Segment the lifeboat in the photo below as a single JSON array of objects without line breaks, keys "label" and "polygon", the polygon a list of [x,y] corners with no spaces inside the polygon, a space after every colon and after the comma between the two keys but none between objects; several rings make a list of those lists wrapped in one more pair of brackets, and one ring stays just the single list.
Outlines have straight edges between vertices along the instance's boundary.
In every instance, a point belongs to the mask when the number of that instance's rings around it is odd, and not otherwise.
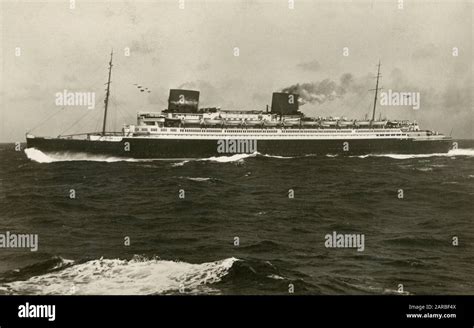
[{"label": "lifeboat", "polygon": [[263,122],[265,127],[275,127],[279,125],[279,122],[277,121],[270,121],[266,120]]},{"label": "lifeboat", "polygon": [[395,121],[388,121],[387,124],[388,127],[399,127],[402,125],[399,122]]},{"label": "lifeboat", "polygon": [[167,127],[178,127],[184,122],[181,119],[177,118],[166,118],[164,122],[164,126]]},{"label": "lifeboat", "polygon": [[238,126],[242,124],[244,122],[240,119],[225,119],[227,120],[223,120],[223,124],[227,126]]},{"label": "lifeboat", "polygon": [[368,126],[370,125],[370,121],[356,121],[355,124],[357,126]]},{"label": "lifeboat", "polygon": [[298,120],[284,120],[283,123],[284,126],[299,126],[300,124],[299,118]]},{"label": "lifeboat", "polygon": [[303,126],[308,127],[314,127],[319,126],[319,123],[315,121],[305,121],[301,124],[303,124]]},{"label": "lifeboat", "polygon": [[223,121],[220,119],[205,119],[204,122],[205,125],[222,125]]},{"label": "lifeboat", "polygon": [[342,127],[352,126],[353,124],[353,122],[351,121],[340,121],[339,120],[338,125]]},{"label": "lifeboat", "polygon": [[182,120],[182,123],[186,124],[184,125],[193,124],[199,124],[201,123],[201,119],[197,118],[186,118]]},{"label": "lifeboat", "polygon": [[376,121],[372,122],[373,127],[374,126],[379,126],[377,127],[384,126],[387,124],[387,121]]},{"label": "lifeboat", "polygon": [[337,121],[329,120],[325,120],[321,122],[321,125],[324,126],[328,127],[333,126],[333,127],[337,125]]},{"label": "lifeboat", "polygon": [[247,120],[243,123],[247,126],[261,126],[263,122],[264,121],[258,120]]}]

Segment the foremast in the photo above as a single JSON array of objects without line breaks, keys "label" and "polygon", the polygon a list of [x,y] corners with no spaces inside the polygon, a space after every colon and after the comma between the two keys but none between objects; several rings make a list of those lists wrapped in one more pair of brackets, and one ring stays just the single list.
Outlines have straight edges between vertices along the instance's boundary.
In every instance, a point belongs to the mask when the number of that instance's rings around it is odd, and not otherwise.
[{"label": "foremast", "polygon": [[369,91],[371,91],[375,90],[375,94],[373,108],[372,117],[370,122],[371,126],[372,124],[375,120],[376,106],[377,102],[378,90],[382,89],[380,88],[379,87],[379,79],[381,75],[380,74],[380,68],[381,64],[379,59],[379,62],[377,66],[378,68],[376,79],[376,88],[371,90]]},{"label": "foremast", "polygon": [[102,132],[102,136],[104,136],[106,132],[106,124],[107,116],[108,104],[110,92],[111,74],[112,69],[113,49],[111,52],[109,66],[108,80],[107,85],[106,94],[104,102],[104,114]]}]

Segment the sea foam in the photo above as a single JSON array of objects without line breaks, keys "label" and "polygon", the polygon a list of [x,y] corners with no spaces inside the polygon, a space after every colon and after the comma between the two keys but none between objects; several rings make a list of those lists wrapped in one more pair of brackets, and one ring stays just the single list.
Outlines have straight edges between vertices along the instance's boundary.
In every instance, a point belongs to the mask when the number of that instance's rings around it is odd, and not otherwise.
[{"label": "sea foam", "polygon": [[130,162],[147,161],[149,160],[142,160],[130,158],[115,157],[111,156],[101,155],[95,155],[86,153],[76,152],[51,152],[45,153],[35,148],[26,148],[24,151],[26,155],[29,159],[39,163],[51,163],[55,162],[78,161],[86,161],[109,162],[116,162],[125,161]]},{"label": "sea foam", "polygon": [[[211,285],[221,280],[229,271],[232,266],[238,259],[232,257],[223,260],[198,264],[152,259],[135,258],[130,260],[112,259],[98,259],[78,264],[70,265],[63,269],[32,277],[25,281],[16,281],[0,285],[0,292],[8,294],[36,295],[85,295],[89,294],[100,295],[141,295],[160,294],[184,292],[188,293],[213,292]],[[63,260],[69,264],[71,260]]]},{"label": "sea foam", "polygon": [[463,149],[457,149],[451,150],[446,153],[439,153],[417,154],[389,154],[391,153],[383,154],[372,154],[356,156],[350,156],[353,157],[363,158],[374,157],[387,157],[395,159],[411,159],[418,158],[441,157],[454,157],[459,156],[474,157],[474,149],[465,148]]}]

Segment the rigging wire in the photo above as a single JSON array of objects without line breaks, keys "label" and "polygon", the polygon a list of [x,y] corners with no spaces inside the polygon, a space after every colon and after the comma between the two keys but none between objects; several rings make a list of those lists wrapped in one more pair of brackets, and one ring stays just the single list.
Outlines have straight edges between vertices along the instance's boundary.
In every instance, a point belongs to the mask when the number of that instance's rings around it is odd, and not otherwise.
[{"label": "rigging wire", "polygon": [[94,128],[94,132],[98,131],[100,124],[100,120],[98,119],[97,118],[96,123]]},{"label": "rigging wire", "polygon": [[90,111],[85,111],[87,112],[83,115],[70,126],[59,134],[59,136],[63,135],[65,132],[69,130],[73,127],[78,123],[90,113],[92,112]]},{"label": "rigging wire", "polygon": [[114,110],[113,111],[114,128],[114,132],[117,131],[117,123],[118,111],[118,107],[114,99],[112,98],[110,98],[110,100],[113,105]]},{"label": "rigging wire", "polygon": [[113,130],[116,131],[117,129],[117,117],[118,115],[117,110],[114,110],[113,113],[114,125]]},{"label": "rigging wire", "polygon": [[[66,131],[70,130],[71,128],[75,126],[90,113],[93,112],[98,112],[94,110],[87,110],[86,113],[77,120],[70,126],[66,129],[62,131],[59,135],[63,135]],[[100,123],[100,119],[97,119],[97,123],[95,124],[99,124]],[[100,100],[103,100],[104,97],[101,97]],[[97,130],[98,129],[94,129],[97,131],[92,131],[94,132],[98,131]],[[93,118],[93,116],[89,117],[92,118]],[[88,123],[90,121],[89,119]]]},{"label": "rigging wire", "polygon": [[[66,108],[64,107],[60,108],[60,109],[49,116],[44,120],[27,131],[27,133],[30,133],[45,123],[50,120],[58,114],[63,110]],[[85,117],[86,117],[89,112],[88,110],[87,112],[76,121],[69,127],[65,130],[60,133],[60,135],[61,135],[72,128],[73,127],[78,123]],[[95,83],[91,84],[92,85],[97,85],[98,83],[102,78],[97,78]],[[99,129],[98,128],[97,126],[95,130]],[[97,124],[99,124],[99,119],[98,122]]]},{"label": "rigging wire", "polygon": [[112,99],[113,100],[111,100],[114,106],[114,110],[115,108],[117,113],[118,111],[126,122],[127,118],[131,118],[132,123],[135,118],[120,106]]},{"label": "rigging wire", "polygon": [[[87,126],[91,127],[95,124],[98,124],[100,121],[100,119],[97,114],[97,111],[93,110],[94,113],[90,116],[85,119],[79,126],[80,126],[82,130],[87,131],[91,131],[88,129],[86,130]],[[95,128],[94,131],[92,132],[95,132]]]},{"label": "rigging wire", "polygon": [[57,114],[61,111],[65,109],[65,107],[63,107],[61,108],[48,117],[43,121],[35,126],[31,129],[26,132],[29,133],[31,132],[43,124],[48,121]]},{"label": "rigging wire", "polygon": [[[100,118],[97,118],[95,127],[94,128],[94,132],[100,131],[98,129],[100,128],[100,124],[101,122]],[[102,104],[104,101],[105,95],[100,98]]]}]

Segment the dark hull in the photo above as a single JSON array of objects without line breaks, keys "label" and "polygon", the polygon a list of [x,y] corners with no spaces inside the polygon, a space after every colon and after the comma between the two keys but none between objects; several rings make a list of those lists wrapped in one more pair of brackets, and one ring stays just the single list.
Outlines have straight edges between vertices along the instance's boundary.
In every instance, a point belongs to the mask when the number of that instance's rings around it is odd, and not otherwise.
[{"label": "dark hull", "polygon": [[[181,158],[202,158],[216,156],[226,156],[250,151],[228,152],[218,152],[217,140],[179,139],[124,138],[119,142],[80,140],[36,137],[32,138],[27,137],[27,148],[35,148],[46,153],[86,153],[119,157],[138,158],[176,159]],[[258,140],[256,150],[262,154],[282,156],[302,156],[311,154],[318,155],[334,154],[347,155],[382,154],[413,154],[446,153],[452,148],[452,140],[448,138],[441,140],[425,140],[421,141],[385,139],[341,140]],[[344,149],[344,141],[348,143]],[[129,144],[129,151],[125,150]]]}]

